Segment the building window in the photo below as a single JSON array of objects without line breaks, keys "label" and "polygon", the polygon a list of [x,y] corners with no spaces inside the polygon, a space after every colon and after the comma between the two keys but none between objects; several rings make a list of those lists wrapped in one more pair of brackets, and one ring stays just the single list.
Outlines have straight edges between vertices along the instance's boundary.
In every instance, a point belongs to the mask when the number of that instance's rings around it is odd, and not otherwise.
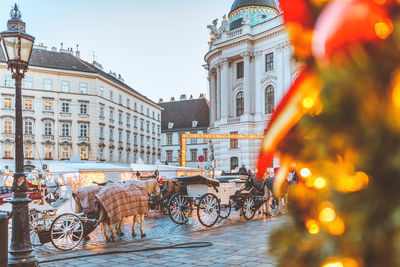
[{"label": "building window", "polygon": [[65,146],[61,148],[61,160],[69,160],[70,158],[70,147],[66,146]]},{"label": "building window", "polygon": [[81,147],[80,150],[80,156],[81,160],[88,160],[88,148],[86,147]]},{"label": "building window", "polygon": [[114,141],[114,129],[112,128],[111,127],[109,132],[110,136],[110,141]]},{"label": "building window", "polygon": [[208,161],[208,149],[203,149],[203,155],[205,159],[205,161]]},{"label": "building window", "polygon": [[100,148],[100,156],[99,154],[100,160],[104,160],[104,148]]},{"label": "building window", "polygon": [[173,151],[169,151],[165,152],[167,153],[167,162],[172,162],[173,160]]},{"label": "building window", "polygon": [[110,161],[113,162],[114,160],[114,151],[112,150],[110,150]]},{"label": "building window", "polygon": [[43,103],[44,105],[44,111],[49,111],[49,112],[53,111],[53,101],[49,99],[45,99]]},{"label": "building window", "polygon": [[150,157],[151,156],[147,155],[146,163],[149,164],[150,164]]},{"label": "building window", "polygon": [[131,116],[127,115],[126,122],[127,126],[130,126],[130,117]]},{"label": "building window", "polygon": [[172,145],[172,139],[173,141],[172,137],[172,134],[167,134],[167,144],[168,146]]},{"label": "building window", "polygon": [[99,93],[100,97],[104,97],[104,88],[105,87],[101,86],[99,88]]},{"label": "building window", "polygon": [[61,113],[70,113],[70,102],[68,101],[62,101],[61,104]]},{"label": "building window", "polygon": [[49,121],[45,121],[44,124],[44,135],[47,136],[52,136],[53,134],[53,122]]},{"label": "building window", "polygon": [[134,117],[134,127],[137,128],[137,119],[138,118]]},{"label": "building window", "polygon": [[238,157],[231,157],[230,162],[230,166],[231,170],[233,170],[237,168],[238,166]]},{"label": "building window", "polygon": [[143,105],[141,105],[140,112],[141,114],[145,114],[144,113],[143,109],[144,111],[143,106]]},{"label": "building window", "polygon": [[100,106],[99,116],[103,118],[104,118],[104,106]]},{"label": "building window", "polygon": [[44,79],[44,90],[53,90],[53,80],[51,79]]},{"label": "building window", "polygon": [[24,110],[33,110],[33,100],[31,99],[24,99]]},{"label": "building window", "polygon": [[239,79],[243,78],[244,76],[244,62],[240,62],[236,64],[236,78]]},{"label": "building window", "polygon": [[87,115],[88,113],[88,104],[86,103],[81,103],[80,106],[80,114],[82,114]]},{"label": "building window", "polygon": [[80,133],[79,137],[88,137],[88,124],[79,124],[79,135]]},{"label": "building window", "polygon": [[158,112],[157,116],[157,120],[160,121],[160,114]]},{"label": "building window", "polygon": [[153,110],[152,114],[152,118],[155,119],[155,112]]},{"label": "building window", "polygon": [[146,122],[146,131],[149,132],[150,132],[150,126],[149,122]]},{"label": "building window", "polygon": [[122,105],[122,97],[123,96],[119,95],[119,104]]},{"label": "building window", "polygon": [[113,91],[110,90],[109,94],[109,98],[112,102],[113,100]]},{"label": "building window", "polygon": [[119,151],[118,156],[118,160],[121,164],[123,160],[122,155],[122,151]]},{"label": "building window", "polygon": [[[191,144],[197,144],[197,139],[195,138],[191,138],[190,141]],[[197,134],[197,132],[191,132],[191,134]]]},{"label": "building window", "polygon": [[149,108],[147,108],[147,115],[149,118],[150,114],[149,116],[150,112],[149,114]]},{"label": "building window", "polygon": [[266,54],[266,71],[270,71],[273,70],[274,66],[273,65],[273,53],[268,53],[270,54]]},{"label": "building window", "polygon": [[33,78],[31,77],[26,76],[23,80],[23,87],[26,89],[32,89],[33,87]]},{"label": "building window", "polygon": [[192,149],[190,150],[191,154],[191,160],[192,162],[196,162],[197,160],[197,149]]},{"label": "building window", "polygon": [[45,146],[44,149],[44,158],[48,160],[53,158],[53,147],[51,146]]},{"label": "building window", "polygon": [[10,119],[6,119],[6,121],[5,119],[3,123],[4,127],[4,132],[5,134],[9,134],[13,133],[13,121]]},{"label": "building window", "polygon": [[99,137],[103,139],[104,139],[104,126],[100,126],[99,133]]},{"label": "building window", "polygon": [[24,148],[24,158],[29,159],[33,159],[33,149],[32,145],[26,145]]},{"label": "building window", "polygon": [[144,130],[144,122],[145,121],[141,120],[140,125],[140,129],[143,130]]},{"label": "building window", "polygon": [[130,101],[127,97],[127,108],[131,109],[130,108]]},{"label": "building window", "polygon": [[144,137],[142,136],[140,136],[140,145],[143,146],[144,146]]},{"label": "building window", "polygon": [[13,146],[10,144],[6,145],[4,145],[4,157],[2,157],[6,159],[10,159],[12,158],[13,150]]},{"label": "building window", "polygon": [[265,114],[268,114],[273,113],[275,107],[275,102],[274,89],[272,85],[270,85],[266,88],[265,95]]},{"label": "building window", "polygon": [[13,80],[11,75],[6,75],[4,81],[4,86],[7,87],[15,87],[15,81]]},{"label": "building window", "polygon": [[126,143],[129,144],[130,144],[130,134],[128,131],[126,134],[127,138]]},{"label": "building window", "polygon": [[123,123],[122,114],[122,112],[119,112],[119,116],[118,121],[119,123]]},{"label": "building window", "polygon": [[110,115],[109,113],[110,117],[110,120],[113,121],[114,119],[114,110],[112,109],[110,109]]},{"label": "building window", "polygon": [[236,115],[237,117],[241,116],[244,112],[244,96],[243,92],[239,92],[236,97]]},{"label": "building window", "polygon": [[155,125],[153,123],[152,128],[152,133],[155,134]]},{"label": "building window", "polygon": [[61,91],[64,92],[69,92],[70,90],[70,82],[68,81],[61,81]]},{"label": "building window", "polygon": [[87,94],[88,92],[88,83],[82,82],[80,82],[79,85],[80,89],[80,93],[83,94]]},{"label": "building window", "polygon": [[137,104],[138,103],[134,102],[134,111],[137,111]]},{"label": "building window", "polygon": [[149,146],[150,146],[150,137],[146,137],[146,145]]},{"label": "building window", "polygon": [[160,126],[157,126],[157,133],[160,134]]},{"label": "building window", "polygon": [[[230,139],[230,149],[237,149],[238,147],[238,139]],[[236,135],[239,133],[236,131],[234,132],[230,132],[231,135]]]},{"label": "building window", "polygon": [[137,145],[137,135],[135,133],[134,138],[134,145]]},{"label": "building window", "polygon": [[118,141],[121,142],[122,142],[122,131],[119,131],[118,136]]},{"label": "building window", "polygon": [[33,133],[33,121],[31,120],[24,120],[24,134],[27,135],[32,135]]},{"label": "building window", "polygon": [[5,96],[3,99],[3,105],[5,109],[12,109],[13,107],[13,97],[9,96]]},{"label": "building window", "polygon": [[61,136],[64,137],[70,137],[71,135],[70,128],[70,124],[68,123],[62,123],[61,126]]},{"label": "building window", "polygon": [[130,163],[130,152],[127,152],[126,155],[126,159],[127,163]]}]

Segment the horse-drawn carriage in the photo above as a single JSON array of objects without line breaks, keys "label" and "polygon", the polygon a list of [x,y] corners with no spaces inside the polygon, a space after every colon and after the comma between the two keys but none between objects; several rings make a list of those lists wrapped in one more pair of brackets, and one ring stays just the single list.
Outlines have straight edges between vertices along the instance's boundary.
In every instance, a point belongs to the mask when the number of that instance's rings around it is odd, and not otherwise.
[{"label": "horse-drawn carriage", "polygon": [[195,176],[179,177],[176,180],[178,184],[178,192],[172,196],[169,202],[169,216],[176,224],[185,224],[192,216],[192,212],[197,206],[197,216],[201,224],[208,227],[212,226],[217,222],[219,218],[226,219],[231,213],[232,207],[236,210],[240,210],[241,215],[247,220],[251,220],[254,216],[256,212],[262,205],[268,201],[269,194],[265,194],[265,190],[264,185],[257,185],[251,175],[244,179],[209,179],[200,175]]}]

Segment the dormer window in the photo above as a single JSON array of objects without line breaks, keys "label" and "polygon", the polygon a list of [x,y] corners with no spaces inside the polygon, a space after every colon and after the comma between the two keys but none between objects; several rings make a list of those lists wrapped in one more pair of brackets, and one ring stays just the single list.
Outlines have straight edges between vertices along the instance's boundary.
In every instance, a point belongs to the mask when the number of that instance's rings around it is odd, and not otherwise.
[{"label": "dormer window", "polygon": [[193,128],[197,127],[198,123],[198,121],[192,121],[192,126]]},{"label": "dormer window", "polygon": [[172,129],[174,125],[174,123],[173,122],[169,122],[168,125],[168,129]]}]

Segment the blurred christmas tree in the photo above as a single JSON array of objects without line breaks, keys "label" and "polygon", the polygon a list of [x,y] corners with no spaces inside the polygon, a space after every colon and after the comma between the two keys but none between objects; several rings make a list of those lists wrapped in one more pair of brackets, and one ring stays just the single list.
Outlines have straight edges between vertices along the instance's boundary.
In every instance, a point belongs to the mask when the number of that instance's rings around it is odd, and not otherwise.
[{"label": "blurred christmas tree", "polygon": [[285,223],[273,232],[270,242],[270,254],[277,258],[280,266],[322,266],[326,267],[389,266],[400,266],[400,24],[400,0],[345,0],[328,1],[306,0],[280,0],[296,59],[304,63],[304,69],[281,102],[267,128],[258,167],[260,174],[264,173],[271,156],[279,154],[282,167],[274,185],[275,193],[279,194],[280,185],[289,166],[294,163],[300,171],[301,182],[289,191],[289,214]]}]

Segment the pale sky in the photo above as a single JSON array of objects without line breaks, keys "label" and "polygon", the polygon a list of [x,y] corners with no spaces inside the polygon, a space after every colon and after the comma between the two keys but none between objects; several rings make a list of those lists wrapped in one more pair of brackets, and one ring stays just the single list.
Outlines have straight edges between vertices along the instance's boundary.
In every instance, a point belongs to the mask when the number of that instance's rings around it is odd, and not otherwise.
[{"label": "pale sky", "polygon": [[162,97],[166,102],[172,96],[178,98],[183,93],[198,98],[200,93],[208,93],[207,73],[203,67],[204,61],[204,56],[208,50],[209,35],[206,26],[216,18],[220,21],[223,15],[228,13],[234,0],[70,0],[66,1],[56,0],[0,0],[0,31],[6,30],[6,25],[11,8],[15,2],[19,5],[22,13],[22,19],[27,25],[27,33],[33,35],[36,39],[35,44],[43,43],[50,49],[54,46],[60,49],[60,43],[64,42],[64,48],[71,47],[75,50],[78,43],[81,53],[81,58],[89,62],[93,60],[92,51],[95,51],[96,61],[103,65],[105,72],[111,70],[122,76],[127,84],[156,102]]}]

